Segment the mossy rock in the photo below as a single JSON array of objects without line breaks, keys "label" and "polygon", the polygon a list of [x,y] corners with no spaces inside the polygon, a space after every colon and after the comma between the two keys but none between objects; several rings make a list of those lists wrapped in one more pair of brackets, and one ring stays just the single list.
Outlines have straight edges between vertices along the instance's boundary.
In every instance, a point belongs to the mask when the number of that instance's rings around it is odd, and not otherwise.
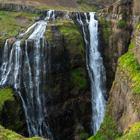
[{"label": "mossy rock", "polygon": [[9,88],[2,88],[4,89],[0,89],[0,111],[2,111],[3,106],[6,101],[14,101],[13,90]]},{"label": "mossy rock", "polygon": [[115,140],[139,140],[140,138],[140,122],[138,122],[136,123],[131,126],[130,126],[129,130],[126,131],[124,135],[123,133],[123,136]]},{"label": "mossy rock", "polygon": [[[78,28],[74,23],[72,20],[65,20],[62,22],[61,20],[60,23],[62,23],[62,26],[59,26],[59,30],[62,35],[63,35],[66,40],[66,45],[67,45],[66,47],[71,49],[72,51],[73,49],[73,53],[76,51],[77,54],[78,52],[82,54],[84,51],[84,45],[83,41],[82,36],[80,33],[79,29]],[[78,50],[75,50],[76,48]]]},{"label": "mossy rock", "polygon": [[133,93],[140,94],[140,65],[137,60],[134,54],[132,49],[135,47],[134,43],[131,43],[129,47],[129,51],[127,53],[120,57],[119,62],[119,69],[120,69],[125,72],[125,74],[129,77],[130,81],[130,86],[131,86],[130,88],[132,89]]},{"label": "mossy rock", "polygon": [[22,136],[10,130],[3,128],[5,127],[0,126],[0,140],[44,140],[41,138],[36,138],[38,137],[30,138],[25,138]]},{"label": "mossy rock", "polygon": [[10,37],[12,37],[18,35],[19,32],[24,30],[26,28],[31,24],[34,22],[35,18],[39,17],[38,16],[37,14],[34,14],[22,12],[14,12],[4,11],[0,11],[0,42],[1,42]]},{"label": "mossy rock", "polygon": [[80,89],[81,90],[85,89],[87,86],[87,80],[85,70],[82,68],[76,68],[78,69],[73,69],[71,72],[71,79],[73,83],[74,87],[76,87]]},{"label": "mossy rock", "polygon": [[117,130],[117,126],[115,121],[114,120],[111,115],[110,116],[108,112],[107,112],[103,122],[100,129],[95,136],[90,137],[88,140],[116,140],[114,139],[120,136],[120,134]]},{"label": "mossy rock", "polygon": [[111,30],[111,21],[107,21],[105,18],[101,17],[99,19],[99,24],[101,27],[101,32],[103,40],[105,44],[105,45],[109,46],[109,39],[111,35],[112,31]]}]

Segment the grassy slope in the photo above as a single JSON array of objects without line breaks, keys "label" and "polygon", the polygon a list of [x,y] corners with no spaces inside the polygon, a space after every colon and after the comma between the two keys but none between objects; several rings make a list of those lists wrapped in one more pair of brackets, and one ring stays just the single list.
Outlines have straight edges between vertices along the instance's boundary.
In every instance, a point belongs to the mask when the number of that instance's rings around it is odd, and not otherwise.
[{"label": "grassy slope", "polygon": [[41,138],[33,137],[35,138],[25,138],[22,136],[14,132],[4,128],[1,126],[0,127],[0,140],[41,140]]},{"label": "grassy slope", "polygon": [[37,15],[36,14],[32,14],[20,12],[16,13],[18,12],[12,12],[0,11],[0,39],[5,39],[11,37],[12,37],[18,34],[19,31],[23,30],[32,23],[34,22],[35,17],[37,17]]}]

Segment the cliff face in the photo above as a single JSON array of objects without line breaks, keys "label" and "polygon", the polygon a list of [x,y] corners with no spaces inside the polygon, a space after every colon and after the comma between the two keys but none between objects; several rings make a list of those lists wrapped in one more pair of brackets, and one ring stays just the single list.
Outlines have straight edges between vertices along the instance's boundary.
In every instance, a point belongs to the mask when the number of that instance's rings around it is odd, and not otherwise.
[{"label": "cliff face", "polygon": [[90,132],[90,119],[91,113],[90,94],[88,76],[86,69],[85,52],[82,37],[78,29],[72,20],[63,20],[61,19],[56,22],[50,22],[48,26],[48,30],[46,32],[46,38],[50,46],[50,49],[48,49],[48,60],[50,61],[49,65],[48,78],[48,84],[46,85],[47,91],[47,98],[46,98],[48,102],[46,106],[47,106],[49,114],[48,115],[48,119],[50,123],[50,126],[54,132],[55,137],[62,140],[65,139],[69,140],[75,139],[81,133],[86,133]]},{"label": "cliff face", "polygon": [[98,14],[100,18],[99,17],[100,25],[100,41],[103,51],[102,49],[104,59],[104,63],[106,68],[107,76],[107,85],[108,93],[112,85],[112,82],[114,79],[115,74],[117,66],[118,58],[128,50],[128,46],[130,42],[132,30],[132,12],[133,2],[131,1],[120,1],[100,11]]},{"label": "cliff face", "polygon": [[135,123],[140,121],[140,110],[139,112],[140,104],[140,97],[139,93],[140,93],[139,87],[140,83],[139,78],[140,71],[139,66],[140,66],[138,54],[139,47],[138,43],[137,38],[139,38],[138,28],[135,34],[136,35],[134,39],[132,41],[129,47],[129,51],[119,59],[119,62],[114,82],[110,93],[110,102],[109,100],[110,108],[110,113],[114,119],[117,125],[118,131],[123,133],[127,130],[128,130],[130,126],[131,126]]},{"label": "cliff face", "polygon": [[[140,60],[139,53],[140,47],[139,43],[140,35],[139,26],[136,27],[136,25],[132,28],[134,28],[133,35],[130,43],[129,44],[129,51],[119,58],[116,74],[114,82],[110,92],[110,97],[109,101],[110,111],[111,114],[115,120],[119,132],[123,132],[129,128],[129,126],[133,125],[135,122],[139,122],[140,120],[140,115],[139,108],[140,104],[139,99],[140,99],[139,92],[139,84],[140,86],[139,79],[139,72],[140,72],[139,68]],[[137,15],[139,12],[137,8],[136,9],[136,5],[140,5],[138,3],[138,1],[133,1],[133,6],[132,4],[131,10],[133,11],[133,15],[132,13],[131,17],[137,17]],[[136,22],[135,19],[131,19],[131,24],[133,21]]]},{"label": "cliff face", "polygon": [[[111,85],[107,86],[112,88],[109,92],[109,97],[106,114],[104,121],[99,131],[95,136],[90,138],[90,140],[127,140],[125,139],[131,140],[135,140],[139,139],[138,133],[140,128],[139,126],[140,116],[140,110],[139,112],[140,104],[140,94],[139,96],[140,90],[140,82],[139,78],[140,68],[139,70],[140,62],[139,51],[140,47],[139,42],[140,36],[139,25],[139,9],[138,11],[139,2],[134,0],[135,1],[122,1],[118,2],[107,8],[101,11],[100,16],[106,17],[106,20],[100,20],[101,26],[101,32],[103,36],[110,36],[106,42],[105,37],[102,37],[104,44],[108,41],[107,47],[104,49],[103,54],[105,60],[105,64],[107,72],[108,82],[107,84],[111,84],[113,82],[112,87]],[[113,77],[115,74],[115,80]]]}]

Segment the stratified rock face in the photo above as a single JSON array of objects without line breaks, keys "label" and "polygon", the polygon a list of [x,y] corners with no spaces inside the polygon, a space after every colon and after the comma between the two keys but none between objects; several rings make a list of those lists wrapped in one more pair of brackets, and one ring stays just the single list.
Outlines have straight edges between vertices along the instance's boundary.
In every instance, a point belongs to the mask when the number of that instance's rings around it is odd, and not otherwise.
[{"label": "stratified rock face", "polygon": [[117,124],[118,130],[119,132],[123,132],[129,128],[129,126],[130,126],[136,122],[140,121],[140,114],[139,109],[140,105],[139,100],[140,102],[140,97],[139,95],[135,95],[131,88],[131,83],[129,78],[128,75],[126,75],[125,71],[122,71],[122,70],[118,68],[117,73],[116,71],[116,76],[115,81],[113,84],[110,94],[110,103],[109,101],[110,107],[110,112],[114,119]]},{"label": "stratified rock face", "polygon": [[133,11],[134,15],[139,15],[140,13],[140,1],[138,0],[133,0],[133,5],[134,3],[133,7]]},{"label": "stratified rock face", "polygon": [[112,85],[112,83],[114,80],[114,76],[116,71],[118,58],[128,50],[128,46],[131,38],[132,28],[132,8],[133,4],[132,1],[127,0],[125,1],[120,1],[104,9],[100,12],[98,14],[100,18],[100,38],[101,36],[100,42],[103,49],[104,62],[105,64],[107,75],[107,87],[108,91],[109,91]]},{"label": "stratified rock face", "polygon": [[109,101],[110,107],[110,112],[117,123],[118,129],[120,132],[124,132],[125,130],[129,128],[129,126],[135,123],[140,121],[140,109],[139,111],[140,105],[140,92],[139,87],[140,83],[139,78],[140,69],[139,71],[140,61],[139,53],[140,47],[138,38],[140,37],[139,30],[139,25],[134,34],[135,36],[131,42],[130,46],[129,44],[129,49],[127,53],[121,57],[120,57],[118,66],[115,78],[110,94],[110,103]]}]

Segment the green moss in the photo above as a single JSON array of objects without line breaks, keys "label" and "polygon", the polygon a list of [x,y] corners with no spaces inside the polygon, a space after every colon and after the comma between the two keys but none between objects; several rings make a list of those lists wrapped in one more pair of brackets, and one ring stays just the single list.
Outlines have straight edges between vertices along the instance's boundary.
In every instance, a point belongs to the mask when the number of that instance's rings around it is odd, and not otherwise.
[{"label": "green moss", "polygon": [[20,32],[18,31],[24,30],[29,24],[33,23],[34,19],[39,15],[33,14],[22,12],[14,12],[0,11],[0,40],[5,40],[7,38],[15,36]]},{"label": "green moss", "polygon": [[41,140],[41,138],[36,138],[38,137],[34,138],[36,137],[32,138],[25,138],[22,136],[14,132],[7,129],[4,129],[1,125],[0,127],[0,139],[3,140]]},{"label": "green moss", "polygon": [[138,23],[136,28],[139,30],[140,30],[140,23],[139,25]]},{"label": "green moss", "polygon": [[[129,77],[131,81],[130,89],[131,87],[133,91],[133,92],[137,94],[140,94],[140,65],[136,59],[134,55],[134,54],[131,49],[128,51],[128,52],[121,57],[120,56],[119,63],[119,68],[123,70]],[[134,47],[134,45],[132,42],[130,45],[130,48]]]},{"label": "green moss", "polygon": [[116,140],[140,140],[140,122],[133,124],[130,129],[131,130],[129,130],[121,137]]},{"label": "green moss", "polygon": [[122,29],[126,27],[127,26],[127,22],[124,20],[119,20],[117,23],[117,28]]},{"label": "green moss", "polygon": [[72,69],[71,75],[71,79],[75,87],[78,87],[80,89],[85,89],[87,87],[87,83],[86,76],[84,69],[80,68],[78,68],[73,70]]},{"label": "green moss", "polygon": [[129,50],[135,48],[135,45],[133,41],[132,40],[129,46]]},{"label": "green moss", "polygon": [[72,22],[74,21],[65,21],[64,19],[63,23],[61,20],[60,24],[61,22],[61,26],[59,26],[59,30],[64,37],[66,41],[66,46],[67,48],[71,48],[71,52],[73,49],[73,53],[78,52],[78,53],[82,53],[84,52],[83,41],[82,37],[77,26]]},{"label": "green moss", "polygon": [[0,110],[1,110],[6,100],[7,101],[9,100],[12,101],[14,100],[13,94],[13,90],[9,88],[3,88],[5,89],[0,89]]},{"label": "green moss", "polygon": [[115,122],[111,116],[111,115],[108,114],[110,113],[106,113],[106,115],[100,129],[95,136],[93,136],[87,140],[113,140],[119,136],[120,136],[120,135],[117,130],[117,127]]}]

